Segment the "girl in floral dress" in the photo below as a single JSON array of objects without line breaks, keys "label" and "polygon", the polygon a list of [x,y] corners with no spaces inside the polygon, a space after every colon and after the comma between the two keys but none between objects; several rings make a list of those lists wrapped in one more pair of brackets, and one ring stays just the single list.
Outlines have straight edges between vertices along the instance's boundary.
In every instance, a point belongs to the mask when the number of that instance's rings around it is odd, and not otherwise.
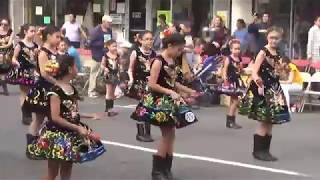
[{"label": "girl in floral dress", "polygon": [[184,47],[185,41],[182,35],[167,30],[163,33],[164,37],[162,41],[163,45],[163,52],[152,61],[151,66],[150,77],[148,80],[149,91],[143,98],[131,116],[134,120],[147,122],[153,124],[151,125],[159,126],[162,133],[162,137],[159,142],[160,144],[157,153],[153,157],[152,180],[164,180],[173,179],[171,171],[173,156],[175,133],[175,128],[183,128],[198,121],[195,116],[186,105],[177,90],[183,91],[186,87],[177,82],[176,81],[177,75],[175,61],[178,56],[182,53]]},{"label": "girl in floral dress", "polygon": [[236,123],[236,119],[235,115],[237,110],[239,99],[238,101],[238,96],[243,94],[239,94],[239,89],[245,87],[241,78],[242,68],[242,64],[240,54],[241,47],[240,42],[239,40],[234,39],[230,41],[229,46],[230,44],[231,55],[225,58],[223,69],[223,74],[224,84],[222,90],[230,91],[230,93],[225,93],[225,94],[230,96],[230,101],[229,110],[226,119],[226,126],[227,128],[238,129],[242,128],[241,126]]},{"label": "girl in floral dress", "polygon": [[9,95],[8,89],[7,88],[7,84],[5,80],[4,79],[5,75],[9,72],[10,68],[10,63],[12,55],[13,46],[13,42],[14,34],[11,28],[10,27],[10,23],[9,19],[3,18],[0,21],[0,85],[1,85],[3,89],[4,95]]},{"label": "girl in floral dress", "polygon": [[[128,84],[130,87],[129,91],[128,96],[138,100],[141,100],[146,90],[147,86],[147,79],[150,75],[150,66],[152,59],[156,57],[156,52],[152,49],[153,43],[153,36],[151,31],[146,31],[141,34],[140,47],[133,51],[130,57],[130,63],[128,73],[130,79]],[[152,142],[153,140],[151,136],[151,127],[150,123],[144,122],[137,122],[137,131],[136,140],[144,142]]]},{"label": "girl in floral dress", "polygon": [[115,94],[115,90],[116,86],[120,83],[120,60],[117,49],[117,42],[113,40],[110,40],[106,42],[106,46],[108,50],[108,51],[103,57],[101,65],[101,69],[103,69],[105,77],[106,86],[106,90],[105,111],[107,114],[107,116],[111,116],[110,117],[118,115],[118,112],[117,112],[113,110],[114,106]]},{"label": "girl in floral dress", "polygon": [[[31,123],[29,127],[29,131],[27,135],[26,134],[27,140],[27,144],[31,144],[38,136],[38,132],[42,123],[44,119],[50,115],[49,103],[49,99],[47,93],[53,85],[57,84],[56,80],[51,74],[46,71],[46,63],[56,60],[57,52],[56,50],[61,38],[60,29],[54,26],[47,26],[42,32],[42,36],[44,43],[40,50],[39,54],[37,58],[37,68],[36,70],[39,75],[38,80],[32,89],[31,89],[26,97],[23,107],[29,112],[35,113],[35,118]],[[34,159],[32,155],[27,151],[27,158]]]},{"label": "girl in floral dress", "polygon": [[290,122],[290,116],[283,91],[279,81],[281,65],[280,62],[280,57],[277,50],[283,31],[281,28],[275,27],[270,27],[267,32],[267,37],[268,43],[258,54],[254,63],[252,73],[252,81],[246,95],[242,100],[240,106],[239,113],[246,115],[251,119],[259,121],[259,125],[254,136],[254,141],[253,154],[254,158],[264,161],[275,161],[278,159],[270,154],[270,147],[272,136],[272,128],[274,124],[280,124]]},{"label": "girl in floral dress", "polygon": [[26,24],[21,27],[20,37],[22,40],[15,46],[14,53],[12,60],[12,64],[16,67],[12,68],[6,77],[7,83],[15,85],[20,85],[20,99],[22,114],[22,123],[26,125],[30,124],[32,120],[31,112],[29,112],[24,108],[22,108],[25,98],[31,87],[35,85],[36,77],[35,78],[36,57],[39,49],[37,44],[33,42],[35,35],[36,31],[35,26]]},{"label": "girl in floral dress", "polygon": [[70,83],[77,74],[77,69],[75,61],[73,57],[66,55],[57,55],[57,62],[48,62],[48,67],[45,69],[54,76],[57,82],[48,92],[48,94],[50,105],[50,114],[51,114],[41,130],[39,138],[33,143],[27,146],[29,153],[36,157],[46,159],[48,162],[48,173],[47,180],[55,180],[59,173],[61,178],[67,180],[71,179],[72,169],[73,163],[81,163],[94,160],[105,152],[105,149],[98,136],[85,124],[80,121],[80,117],[78,103],[78,94],[75,88]]}]

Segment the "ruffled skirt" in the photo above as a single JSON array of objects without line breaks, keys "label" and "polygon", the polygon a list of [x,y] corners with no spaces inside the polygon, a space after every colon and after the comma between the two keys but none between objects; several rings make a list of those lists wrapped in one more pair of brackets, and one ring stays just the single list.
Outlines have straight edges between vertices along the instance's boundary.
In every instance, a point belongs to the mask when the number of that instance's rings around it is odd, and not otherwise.
[{"label": "ruffled skirt", "polygon": [[150,93],[145,95],[141,101],[137,106],[134,112],[132,113],[131,118],[137,121],[147,122],[153,125],[163,127],[171,127],[182,128],[188,126],[197,122],[198,120],[194,114],[189,107],[182,103],[177,103],[170,97],[166,95],[160,96],[153,95]]},{"label": "ruffled skirt", "polygon": [[259,95],[258,88],[254,82],[252,82],[245,96],[241,100],[239,106],[239,114],[247,116],[251,119],[263,122],[274,124],[280,124],[290,122],[291,119],[283,92],[279,83],[275,83],[274,85],[268,87],[272,88],[264,88],[264,96]]},{"label": "ruffled skirt", "polygon": [[21,67],[19,68],[12,68],[8,73],[6,77],[6,81],[10,84],[15,85],[19,85],[30,86],[30,87],[34,86],[36,82],[36,78],[34,73],[35,69],[33,68],[27,68]]},{"label": "ruffled skirt", "polygon": [[[86,139],[80,136],[78,133],[70,131],[60,129],[56,127],[49,122],[47,122],[44,126],[40,132],[40,135],[37,141],[27,146],[27,151],[33,156],[42,159],[47,159],[65,161],[80,163],[91,161],[102,155],[106,150],[103,144],[99,141]],[[86,124],[80,123],[80,125],[84,127],[91,131]]]}]

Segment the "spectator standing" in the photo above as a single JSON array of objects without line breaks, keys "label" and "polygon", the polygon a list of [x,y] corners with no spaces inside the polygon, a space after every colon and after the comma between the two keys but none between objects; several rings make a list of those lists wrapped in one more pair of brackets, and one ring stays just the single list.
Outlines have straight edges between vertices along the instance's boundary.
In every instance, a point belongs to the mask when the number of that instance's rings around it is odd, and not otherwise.
[{"label": "spectator standing", "polygon": [[225,26],[223,19],[219,16],[216,16],[212,21],[210,26],[211,28],[210,36],[211,38],[211,42],[214,41],[218,43],[219,43],[220,47],[222,47],[227,44],[229,36],[229,31]]},{"label": "spectator standing", "polygon": [[66,38],[68,38],[72,46],[76,48],[80,48],[81,34],[86,40],[87,38],[87,36],[85,32],[81,27],[81,25],[76,22],[76,16],[75,14],[71,14],[69,15],[70,19],[69,21],[65,22],[61,29]]},{"label": "spectator standing", "polygon": [[237,22],[237,29],[233,34],[233,36],[234,38],[239,40],[241,44],[241,54],[245,54],[248,48],[249,40],[249,36],[247,27],[246,29],[246,24],[244,20],[242,19],[238,19]]},{"label": "spectator standing", "polygon": [[105,14],[102,18],[102,24],[98,25],[94,28],[90,34],[90,48],[92,53],[92,57],[94,61],[91,66],[89,82],[88,95],[89,97],[94,98],[98,97],[98,93],[96,91],[97,81],[97,77],[99,72],[101,60],[104,55],[106,51],[104,44],[108,41],[114,38],[113,36],[111,27],[112,19],[110,16],[106,15]]},{"label": "spectator standing", "polygon": [[10,60],[11,62],[11,56],[13,49],[13,42],[14,34],[11,28],[10,27],[10,23],[9,19],[5,18],[2,18],[0,21],[0,85],[1,85],[3,89],[4,95],[8,96],[9,94],[6,81],[2,79],[2,76],[5,76],[8,71],[10,70],[9,65]]},{"label": "spectator standing", "polygon": [[164,30],[169,27],[168,26],[166,22],[166,16],[164,14],[160,14],[158,18],[159,18],[159,26],[157,26],[157,29],[155,33],[155,37],[153,46],[155,50],[160,50],[161,46],[161,42],[160,33],[164,31]]},{"label": "spectator standing", "polygon": [[320,62],[320,16],[317,16],[314,22],[314,26],[310,28],[308,35],[307,51],[307,55],[308,59],[314,62]]},{"label": "spectator standing", "polygon": [[261,50],[267,43],[266,35],[267,31],[267,29],[271,27],[272,26],[270,17],[269,13],[264,13],[262,16],[262,21],[259,25],[259,33],[260,35],[258,41],[258,50]]},{"label": "spectator standing", "polygon": [[253,22],[248,26],[249,40],[249,48],[248,48],[251,55],[254,56],[258,53],[258,41],[260,36],[259,31],[259,25],[258,27],[259,19],[259,15],[258,13],[254,13],[253,16]]}]

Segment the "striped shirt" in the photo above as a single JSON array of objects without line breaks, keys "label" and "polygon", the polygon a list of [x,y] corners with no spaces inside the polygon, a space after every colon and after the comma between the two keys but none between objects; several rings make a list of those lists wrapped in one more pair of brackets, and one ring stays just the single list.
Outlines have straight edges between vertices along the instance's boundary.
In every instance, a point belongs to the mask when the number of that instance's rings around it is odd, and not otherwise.
[{"label": "striped shirt", "polygon": [[307,53],[308,58],[311,58],[313,60],[319,60],[320,62],[320,27],[319,27],[315,25],[314,26],[310,28],[308,35]]}]

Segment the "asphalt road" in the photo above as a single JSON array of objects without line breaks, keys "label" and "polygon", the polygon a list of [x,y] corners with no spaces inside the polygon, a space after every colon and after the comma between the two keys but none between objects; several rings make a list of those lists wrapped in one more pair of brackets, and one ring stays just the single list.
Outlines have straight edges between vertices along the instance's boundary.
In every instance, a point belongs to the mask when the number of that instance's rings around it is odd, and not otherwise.
[{"label": "asphalt road", "polygon": [[[320,124],[318,112],[294,114],[292,123],[274,127],[274,139],[272,143],[272,152],[279,158],[279,162],[258,162],[251,157],[254,130],[257,123],[242,117],[238,117],[238,121],[244,128],[240,130],[230,130],[225,128],[225,107],[218,106],[210,108],[202,108],[195,112],[200,122],[188,128],[177,130],[176,147],[176,155],[173,167],[174,176],[182,180],[285,180],[320,179],[319,163],[320,157],[319,129]],[[134,121],[130,120],[129,116],[136,101],[124,98],[116,101],[117,108],[121,112],[119,116],[100,120],[82,120],[100,133],[108,151],[100,158],[92,162],[75,165],[72,178],[76,180],[151,180],[150,173],[151,169],[152,153],[156,148],[160,133],[156,127],[151,130],[156,142],[152,143],[140,143],[135,140],[136,127]],[[27,127],[22,125],[21,121],[17,88],[10,86],[11,96],[7,97],[0,95],[0,180],[30,180],[43,179],[46,174],[46,161],[29,161],[25,156],[25,135]],[[80,104],[82,112],[101,112],[104,108],[104,99],[86,99]]]}]

